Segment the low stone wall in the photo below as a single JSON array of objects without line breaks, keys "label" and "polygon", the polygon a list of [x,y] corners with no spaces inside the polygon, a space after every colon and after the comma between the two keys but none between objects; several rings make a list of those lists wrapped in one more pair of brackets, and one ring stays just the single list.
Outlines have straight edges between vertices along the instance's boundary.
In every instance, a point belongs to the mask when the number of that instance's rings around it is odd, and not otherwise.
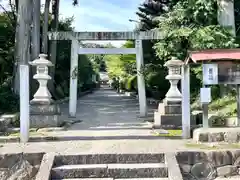
[{"label": "low stone wall", "polygon": [[49,179],[51,175],[52,168],[57,165],[88,164],[97,164],[120,163],[120,164],[129,162],[142,163],[164,163],[168,169],[168,178],[172,180],[181,180],[179,179],[188,180],[223,180],[232,179],[229,177],[234,177],[236,180],[240,178],[239,172],[240,162],[240,150],[209,151],[197,151],[171,152],[155,154],[109,154],[74,154],[58,155],[54,153],[34,153],[26,154],[22,153],[10,154],[0,154],[0,174],[1,180],[16,179],[23,180],[34,179],[38,180]]},{"label": "low stone wall", "polygon": [[240,141],[240,127],[237,127],[233,128],[199,128],[194,130],[193,135],[193,139],[196,143],[205,142],[220,142],[235,143],[239,143]]},{"label": "low stone wall", "polygon": [[[0,118],[0,135],[3,135],[9,131],[12,132],[12,130],[15,131],[14,125],[15,123],[15,121],[19,120],[19,113],[9,114],[6,113],[6,114],[1,115]],[[79,96],[79,98],[83,96],[91,93],[98,88],[95,88],[95,89],[83,92],[80,92],[78,98]],[[56,104],[61,104],[65,103],[69,101],[69,97],[59,100],[55,101]],[[18,129],[17,131],[19,131]]]},{"label": "low stone wall", "polygon": [[[183,179],[199,178],[212,179],[210,180],[217,178],[225,178],[233,176],[238,176],[239,174],[240,160],[240,150],[233,150],[231,151],[216,151],[196,152],[190,151],[182,152],[178,152],[176,156],[179,165],[182,173],[185,178]],[[239,178],[240,180],[240,175]]]},{"label": "low stone wall", "polygon": [[42,160],[43,154],[44,153],[40,153],[28,154],[19,153],[17,154],[6,154],[0,155],[0,170],[1,168],[0,174],[1,180],[17,179],[20,180],[27,180],[34,179],[38,171]]}]

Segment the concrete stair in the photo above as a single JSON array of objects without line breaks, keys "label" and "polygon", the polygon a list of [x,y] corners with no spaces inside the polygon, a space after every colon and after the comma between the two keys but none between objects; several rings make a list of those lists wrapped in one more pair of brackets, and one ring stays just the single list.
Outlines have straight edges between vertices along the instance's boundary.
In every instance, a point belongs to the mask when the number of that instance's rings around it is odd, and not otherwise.
[{"label": "concrete stair", "polygon": [[170,180],[167,178],[127,178],[121,179],[107,178],[72,178],[74,179],[70,178],[72,179],[59,179],[62,180]]},{"label": "concrete stair", "polygon": [[118,180],[176,180],[169,178],[171,174],[168,167],[169,163],[166,162],[166,158],[164,153],[160,154],[106,154],[84,155],[72,155],[56,156],[54,162],[51,172],[51,179],[54,180],[113,180],[117,179]]},{"label": "concrete stair", "polygon": [[71,179],[59,179],[62,180],[170,180],[167,178],[127,178],[121,179],[107,178],[75,178]]},{"label": "concrete stair", "polygon": [[167,177],[167,169],[165,165],[165,164],[158,163],[160,164],[151,164],[146,163],[142,164],[100,164],[78,165],[65,165],[56,167],[52,169],[52,175],[56,178],[81,178],[79,177],[86,178],[90,177],[93,178],[110,178],[112,177],[116,179],[117,178],[143,178],[152,177],[150,178],[157,177]]}]

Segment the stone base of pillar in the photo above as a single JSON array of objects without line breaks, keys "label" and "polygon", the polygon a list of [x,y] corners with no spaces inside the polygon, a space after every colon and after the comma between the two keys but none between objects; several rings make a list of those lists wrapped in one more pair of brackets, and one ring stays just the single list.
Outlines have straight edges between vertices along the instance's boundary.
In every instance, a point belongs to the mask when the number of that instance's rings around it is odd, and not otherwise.
[{"label": "stone base of pillar", "polygon": [[60,108],[58,104],[35,104],[35,103],[30,105],[30,127],[32,128],[36,128],[55,127],[59,127],[62,123],[60,120],[60,114],[61,116]]},{"label": "stone base of pillar", "polygon": [[[178,129],[182,127],[182,115],[180,114],[167,114],[169,115],[158,113],[160,112],[156,111],[154,113],[154,121],[153,128],[156,129],[162,129],[166,128],[171,129]],[[191,127],[195,127],[196,125],[196,117],[195,115],[191,115]]]},{"label": "stone base of pillar", "polygon": [[[155,129],[164,127],[165,126],[169,126],[173,127],[173,128],[182,126],[182,107],[181,102],[170,102],[165,100],[164,99],[162,103],[159,103],[158,110],[154,112],[154,124],[153,126]],[[196,118],[192,117],[191,120],[191,125],[196,125]]]}]

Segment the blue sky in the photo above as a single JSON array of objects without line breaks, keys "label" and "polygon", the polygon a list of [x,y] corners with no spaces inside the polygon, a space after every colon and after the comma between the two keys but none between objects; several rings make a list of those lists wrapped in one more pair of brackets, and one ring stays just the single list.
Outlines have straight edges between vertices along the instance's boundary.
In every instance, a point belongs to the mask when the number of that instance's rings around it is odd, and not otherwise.
[{"label": "blue sky", "polygon": [[[74,16],[75,19],[73,24],[77,32],[78,31],[132,31],[137,24],[133,22],[129,22],[129,19],[137,20],[138,19],[135,13],[139,4],[143,2],[143,0],[79,0],[79,4],[76,8],[72,6],[72,0],[61,0],[60,5],[60,18]],[[124,42],[114,41],[113,44],[119,46]]]},{"label": "blue sky", "polygon": [[[79,0],[79,5],[75,7],[72,6],[72,0],[60,0],[60,18],[62,18],[74,16],[75,19],[73,25],[75,27],[75,31],[132,31],[137,24],[133,22],[129,22],[129,19],[137,20],[138,18],[136,14],[137,8],[144,0]],[[112,42],[115,46],[119,46],[124,42],[117,41]],[[1,4],[7,5],[8,0],[0,0]],[[45,0],[41,0],[42,4],[44,4]],[[105,43],[107,42],[102,42]]]}]

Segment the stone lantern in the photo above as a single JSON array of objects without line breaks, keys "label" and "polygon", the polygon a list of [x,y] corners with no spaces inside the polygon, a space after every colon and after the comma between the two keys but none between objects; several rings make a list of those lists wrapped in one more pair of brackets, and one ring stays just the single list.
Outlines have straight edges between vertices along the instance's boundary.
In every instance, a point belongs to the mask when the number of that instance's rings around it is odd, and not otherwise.
[{"label": "stone lantern", "polygon": [[166,77],[167,81],[168,79],[170,83],[170,88],[165,96],[166,97],[165,100],[166,102],[179,103],[181,102],[182,96],[177,86],[179,81],[180,79],[181,81],[181,67],[183,64],[183,62],[175,57],[174,56],[171,60],[167,61],[164,65],[165,66],[168,68],[168,75]]},{"label": "stone lantern", "polygon": [[48,89],[47,85],[48,81],[52,78],[48,75],[48,68],[54,65],[48,60],[47,59],[47,55],[43,54],[40,54],[38,59],[33,60],[35,61],[29,62],[29,64],[36,67],[36,74],[32,77],[35,79],[39,82],[39,87],[37,91],[34,95],[34,97],[30,102],[30,127],[34,128],[55,127],[59,126],[61,124],[59,118],[60,113],[60,109],[58,105],[54,103],[54,102],[51,97],[52,97]]},{"label": "stone lantern", "polygon": [[39,59],[37,59],[29,63],[30,65],[35,66],[36,66],[36,70],[37,72],[33,77],[33,79],[36,79],[39,83],[39,87],[37,91],[34,95],[34,99],[29,102],[33,104],[35,103],[46,104],[51,104],[52,100],[51,97],[52,97],[49,91],[47,86],[48,80],[51,80],[51,78],[48,74],[48,67],[50,67],[54,65],[49,61],[45,58],[47,58],[47,55],[43,54],[39,54]]},{"label": "stone lantern", "polygon": [[182,110],[181,106],[182,96],[177,86],[179,81],[181,78],[181,67],[183,64],[183,62],[174,57],[173,58],[165,63],[164,66],[168,68],[168,74],[166,78],[170,83],[170,87],[168,91],[165,96],[165,99],[158,105],[158,109],[154,114],[154,123],[153,128],[161,128],[170,127],[174,128],[179,127],[182,125]]}]

